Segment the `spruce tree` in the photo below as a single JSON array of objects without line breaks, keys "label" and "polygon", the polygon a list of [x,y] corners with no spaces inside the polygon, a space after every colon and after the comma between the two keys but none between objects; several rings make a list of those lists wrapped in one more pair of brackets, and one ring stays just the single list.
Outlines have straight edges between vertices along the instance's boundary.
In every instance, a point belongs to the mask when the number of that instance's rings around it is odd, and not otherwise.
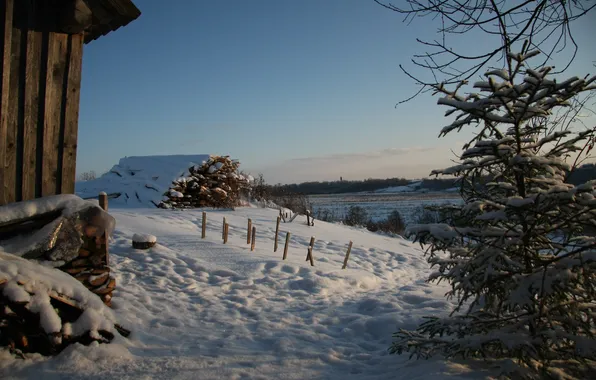
[{"label": "spruce tree", "polygon": [[449,317],[430,317],[414,331],[395,332],[391,353],[410,353],[411,357],[426,358],[438,353],[451,357],[476,357],[509,359],[505,374],[530,378],[548,375],[554,361],[565,361],[588,366],[596,357],[596,180],[575,187],[565,182],[575,158],[588,152],[593,144],[596,127],[578,129],[573,126],[572,120],[561,118],[558,111],[573,104],[594,89],[596,77],[574,77],[564,80],[552,79],[551,66],[534,70],[527,62],[540,53],[524,46],[520,54],[507,53],[505,69],[487,71],[485,80],[472,85],[480,91],[465,95],[461,93],[467,82],[463,81],[452,90],[441,84],[435,86],[436,94],[441,94],[438,104],[450,107],[445,116],[456,118],[440,132],[440,137],[472,126],[476,136],[464,147],[457,165],[432,173],[459,177],[464,202],[455,212],[456,224],[431,224],[411,226],[406,232],[427,248],[427,260],[436,271],[430,276],[429,281],[450,283],[451,287],[446,297],[455,301],[455,308]]}]

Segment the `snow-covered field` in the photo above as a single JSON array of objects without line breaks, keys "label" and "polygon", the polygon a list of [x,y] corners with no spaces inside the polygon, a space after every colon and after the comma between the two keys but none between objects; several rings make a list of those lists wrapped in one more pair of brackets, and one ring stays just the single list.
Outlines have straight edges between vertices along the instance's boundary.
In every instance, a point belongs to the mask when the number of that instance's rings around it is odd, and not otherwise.
[{"label": "snow-covered field", "polygon": [[312,195],[308,197],[312,205],[313,211],[317,216],[317,212],[327,210],[336,218],[343,219],[348,210],[352,206],[359,206],[364,208],[372,219],[376,221],[386,219],[389,214],[394,210],[398,210],[407,224],[415,222],[416,212],[423,206],[437,205],[453,203],[461,203],[462,200],[458,193],[448,192],[420,193],[404,192],[400,193],[382,192],[377,193],[364,193],[321,195]]},{"label": "snow-covered field", "polygon": [[[134,331],[130,339],[119,338],[116,343],[86,347],[73,345],[55,358],[36,357],[26,361],[12,358],[6,351],[0,351],[0,378],[62,379],[67,378],[122,379],[126,378],[161,379],[386,379],[480,378],[484,372],[466,365],[438,360],[408,361],[408,356],[387,355],[393,332],[400,328],[414,328],[424,315],[439,315],[448,312],[450,305],[444,299],[445,287],[425,283],[429,270],[420,250],[409,242],[339,225],[317,222],[315,227],[307,227],[302,217],[281,226],[280,249],[273,254],[273,240],[277,210],[244,207],[235,211],[208,211],[207,239],[200,239],[201,212],[151,209],[133,209],[111,208],[110,213],[118,220],[110,248],[110,261],[118,283],[113,301],[115,314],[120,323]],[[131,238],[136,232],[157,236],[157,245],[146,252],[131,248]],[[252,253],[246,243],[246,219],[250,217],[257,230],[256,250]],[[314,267],[305,262],[306,248],[311,236],[315,236]],[[292,233],[288,260],[281,260],[286,230]],[[223,216],[230,223],[228,245],[223,245],[221,237]],[[354,242],[347,270],[341,268],[349,239]]]}]

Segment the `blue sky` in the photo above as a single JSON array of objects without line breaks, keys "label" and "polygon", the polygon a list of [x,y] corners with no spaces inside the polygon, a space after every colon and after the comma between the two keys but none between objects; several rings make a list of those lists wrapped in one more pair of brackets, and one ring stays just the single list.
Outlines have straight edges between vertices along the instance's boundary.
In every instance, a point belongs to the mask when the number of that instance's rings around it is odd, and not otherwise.
[{"label": "blue sky", "polygon": [[[133,0],[143,14],[129,25],[85,46],[81,98],[77,171],[105,172],[123,156],[170,154],[228,154],[240,160],[243,168],[253,173],[263,172],[269,182],[299,182],[308,180],[359,179],[373,177],[425,177],[432,168],[446,166],[463,137],[458,135],[438,140],[438,131],[447,122],[433,97],[423,96],[396,108],[395,104],[418,89],[398,68],[398,63],[407,64],[412,54],[422,51],[415,38],[433,38],[436,28],[431,19],[422,19],[409,26],[402,23],[402,17],[377,5],[371,0],[314,0],[292,1],[276,0],[230,1],[184,0]],[[583,48],[575,66],[581,74],[595,71],[591,62],[596,60],[594,49]],[[596,28],[589,20],[578,26],[576,33],[579,42],[591,40]]]}]

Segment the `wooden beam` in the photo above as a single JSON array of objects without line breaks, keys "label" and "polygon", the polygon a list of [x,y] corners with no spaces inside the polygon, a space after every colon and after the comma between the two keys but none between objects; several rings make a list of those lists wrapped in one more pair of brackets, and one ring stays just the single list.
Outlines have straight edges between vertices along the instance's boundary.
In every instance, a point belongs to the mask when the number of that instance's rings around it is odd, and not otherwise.
[{"label": "wooden beam", "polygon": [[55,195],[58,188],[58,160],[59,138],[61,123],[61,113],[63,96],[64,77],[66,74],[66,57],[68,41],[68,35],[64,34],[50,33],[49,40],[47,67],[44,123],[43,154],[42,185],[42,196]]},{"label": "wooden beam", "polygon": [[[19,110],[21,63],[21,50],[22,52],[21,43],[22,35],[21,30],[13,26],[11,40],[8,42],[10,55],[10,68],[8,71],[9,78],[6,84],[8,92],[6,118],[6,138],[3,142],[5,147],[4,171],[4,188],[5,196],[9,202],[18,201],[17,192],[17,187],[20,187],[20,182],[17,186],[17,170],[21,170],[17,166],[17,156],[19,121]],[[13,23],[22,22],[21,18],[26,14],[22,11],[23,3],[14,4],[13,11]]]},{"label": "wooden beam", "polygon": [[61,32],[72,34],[78,34],[89,28],[92,24],[92,13],[84,0],[72,0],[59,11],[58,28]]},{"label": "wooden beam", "polygon": [[8,183],[6,175],[6,163],[7,159],[6,144],[8,132],[8,101],[10,93],[10,88],[9,84],[11,68],[11,55],[12,23],[14,0],[7,0],[0,2],[0,32],[2,37],[0,41],[0,132],[0,141],[3,143],[0,146],[0,205],[4,205],[12,201],[9,197],[7,190]]},{"label": "wooden beam", "polygon": [[28,23],[31,29],[27,31],[26,41],[24,111],[23,140],[22,181],[21,185],[22,189],[22,200],[27,200],[34,199],[36,195],[36,174],[39,113],[40,80],[41,66],[42,33],[33,30],[37,11],[33,3],[29,2],[28,17]]},{"label": "wooden beam", "polygon": [[60,217],[62,210],[55,210],[24,220],[11,221],[11,222],[0,225],[0,240],[8,239],[22,234],[34,232],[34,231],[38,230],[49,223]]},{"label": "wooden beam", "polygon": [[61,193],[75,193],[76,159],[78,131],[79,107],[82,66],[83,46],[83,34],[76,35],[71,35],[70,52],[68,59],[68,78],[66,90],[66,99],[64,119],[64,137],[61,149],[63,150],[62,163]]}]

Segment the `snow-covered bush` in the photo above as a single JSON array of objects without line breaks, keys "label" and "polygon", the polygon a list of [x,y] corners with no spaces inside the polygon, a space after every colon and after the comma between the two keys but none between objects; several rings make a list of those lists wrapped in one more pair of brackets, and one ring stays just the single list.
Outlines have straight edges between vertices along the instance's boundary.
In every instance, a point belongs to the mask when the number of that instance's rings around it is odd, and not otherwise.
[{"label": "snow-covered bush", "polygon": [[[457,227],[446,224],[413,225],[406,231],[428,247],[428,262],[437,269],[428,281],[446,281],[452,286],[446,297],[456,300],[456,307],[449,317],[430,317],[414,331],[398,331],[390,351],[424,358],[439,353],[448,356],[471,356],[508,359],[511,365],[505,368],[505,374],[530,378],[548,376],[554,361],[565,361],[577,364],[577,368],[596,359],[596,236],[585,236],[584,231],[596,224],[596,180],[575,187],[565,182],[565,178],[576,155],[590,150],[594,140],[596,127],[578,130],[570,120],[559,117],[557,110],[574,103],[582,94],[595,89],[595,77],[574,77],[561,81],[550,78],[551,66],[532,71],[525,63],[538,52],[524,50],[524,54],[508,54],[506,69],[486,72],[487,80],[473,84],[483,94],[459,94],[464,82],[451,91],[439,84],[435,91],[444,94],[437,103],[450,107],[445,116],[457,114],[455,121],[441,130],[441,137],[469,125],[475,127],[475,136],[464,148],[459,164],[432,174],[460,176],[464,203],[457,211]],[[479,178],[492,178],[485,186],[475,186]]]},{"label": "snow-covered bush", "polygon": [[370,219],[366,209],[360,206],[350,206],[344,218],[343,223],[349,226],[366,226]]}]

